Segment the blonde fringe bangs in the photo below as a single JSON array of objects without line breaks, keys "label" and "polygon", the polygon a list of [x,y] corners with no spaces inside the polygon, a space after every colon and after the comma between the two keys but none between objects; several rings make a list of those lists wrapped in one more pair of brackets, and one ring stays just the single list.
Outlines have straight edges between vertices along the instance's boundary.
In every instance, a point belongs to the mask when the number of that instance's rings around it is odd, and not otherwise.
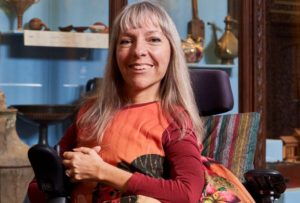
[{"label": "blonde fringe bangs", "polygon": [[[166,34],[164,28],[168,25],[164,22],[168,21],[168,17],[166,13],[161,9],[162,10],[159,10],[150,3],[149,5],[139,4],[141,5],[133,7],[134,8],[128,9],[123,11],[124,13],[121,18],[119,22],[120,28],[120,32],[125,32],[130,29],[134,29],[143,27],[146,25],[153,25],[159,27],[163,29],[164,34]],[[157,4],[156,7],[161,7],[161,6]]]}]

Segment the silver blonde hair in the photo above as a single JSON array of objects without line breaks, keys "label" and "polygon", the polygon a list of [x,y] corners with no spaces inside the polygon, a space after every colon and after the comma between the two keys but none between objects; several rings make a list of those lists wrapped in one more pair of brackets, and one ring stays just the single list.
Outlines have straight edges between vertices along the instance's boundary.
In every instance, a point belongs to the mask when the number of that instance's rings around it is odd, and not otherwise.
[{"label": "silver blonde hair", "polygon": [[99,90],[93,95],[85,99],[86,102],[91,104],[87,111],[79,118],[77,124],[79,128],[86,128],[91,139],[101,140],[104,130],[114,115],[116,111],[126,104],[127,100],[122,90],[123,79],[119,70],[116,58],[116,51],[119,35],[123,32],[129,29],[141,27],[147,23],[151,23],[156,26],[160,27],[162,31],[169,41],[171,48],[171,54],[169,66],[165,76],[161,82],[160,91],[160,96],[162,107],[165,113],[173,118],[181,128],[183,137],[188,124],[183,115],[176,113],[176,106],[184,108],[191,120],[199,142],[201,141],[201,136],[203,129],[203,125],[198,112],[190,82],[188,69],[181,46],[181,40],[173,22],[165,10],[161,6],[149,1],[140,2],[128,5],[117,17],[114,22],[111,35],[107,65],[102,84]]}]

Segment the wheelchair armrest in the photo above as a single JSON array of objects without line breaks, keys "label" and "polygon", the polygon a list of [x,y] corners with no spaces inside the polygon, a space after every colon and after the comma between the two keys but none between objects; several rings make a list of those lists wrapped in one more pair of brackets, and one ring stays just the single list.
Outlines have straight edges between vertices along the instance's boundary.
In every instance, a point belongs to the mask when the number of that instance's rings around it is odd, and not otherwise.
[{"label": "wheelchair armrest", "polygon": [[62,163],[62,160],[56,151],[52,148],[47,145],[42,144],[38,144],[31,147],[28,152],[28,156],[35,175],[38,186],[43,192],[47,194],[49,201],[54,198],[64,197],[68,197],[68,187],[69,187],[67,178],[64,171],[64,167]]},{"label": "wheelchair armrest", "polygon": [[248,190],[257,202],[272,202],[277,199],[279,199],[280,195],[285,191],[286,187],[286,183],[284,178],[278,171],[270,169],[254,169],[256,170],[251,170],[247,172],[244,174],[245,180],[246,180],[245,185]]}]

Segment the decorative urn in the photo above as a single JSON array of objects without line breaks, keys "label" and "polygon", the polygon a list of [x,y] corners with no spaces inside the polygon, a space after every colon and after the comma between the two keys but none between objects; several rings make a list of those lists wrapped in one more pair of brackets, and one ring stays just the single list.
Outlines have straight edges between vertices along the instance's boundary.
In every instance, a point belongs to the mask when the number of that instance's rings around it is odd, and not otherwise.
[{"label": "decorative urn", "polygon": [[202,38],[198,38],[200,39],[196,41],[194,41],[191,35],[188,35],[187,39],[183,40],[182,41],[181,45],[184,53],[185,54],[185,58],[187,63],[197,63],[202,59],[203,55],[203,42]]},{"label": "decorative urn", "polygon": [[0,91],[0,155],[0,203],[22,203],[26,196],[27,188],[29,183],[33,177],[33,171],[27,156],[27,154],[29,147],[21,141],[16,131],[15,125],[16,121],[16,117],[17,109],[10,109],[6,108],[5,101],[5,97],[4,93]]}]

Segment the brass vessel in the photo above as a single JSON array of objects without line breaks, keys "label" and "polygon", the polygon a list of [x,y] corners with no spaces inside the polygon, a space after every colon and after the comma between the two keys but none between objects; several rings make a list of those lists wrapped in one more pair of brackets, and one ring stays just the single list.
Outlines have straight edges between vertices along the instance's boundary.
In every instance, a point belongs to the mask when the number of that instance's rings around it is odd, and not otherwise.
[{"label": "brass vessel", "polygon": [[237,21],[233,19],[232,18],[231,16],[227,15],[224,20],[225,24],[225,31],[219,40],[217,37],[217,28],[215,24],[210,22],[207,24],[212,26],[214,36],[215,46],[216,44],[215,50],[215,55],[221,59],[221,64],[233,64],[233,62],[234,58],[238,56],[238,41],[235,35],[233,34],[232,29],[232,23],[237,23]]},{"label": "brass vessel", "polygon": [[188,63],[197,63],[202,59],[203,55],[203,38],[199,37],[197,41],[194,41],[192,37],[193,36],[189,34],[187,38],[188,39],[182,40],[181,46],[185,55],[186,61]]}]

